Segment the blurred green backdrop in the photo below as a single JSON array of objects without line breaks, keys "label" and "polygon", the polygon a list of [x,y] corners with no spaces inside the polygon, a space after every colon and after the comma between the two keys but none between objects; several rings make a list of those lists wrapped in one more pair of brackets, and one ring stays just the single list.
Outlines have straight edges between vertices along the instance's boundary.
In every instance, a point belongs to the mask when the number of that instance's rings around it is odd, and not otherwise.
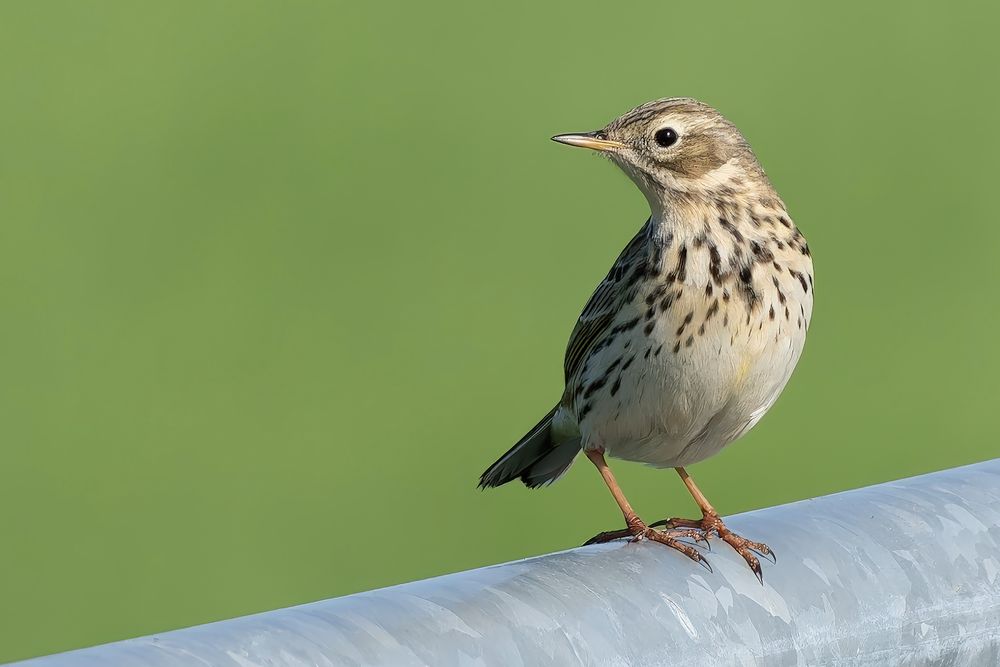
[{"label": "blurred green backdrop", "polygon": [[[637,103],[665,95],[695,95],[717,106],[745,131],[814,249],[819,293],[810,343],[785,396],[752,435],[693,472],[717,506],[730,513],[997,456],[998,276],[997,166],[997,11],[960,3],[747,4],[604,3],[66,2],[23,0],[0,4],[0,596],[0,661],[168,629],[566,548],[621,520],[594,470],[579,463],[558,486],[535,493],[513,485],[487,494],[474,489],[479,474],[558,399],[563,348],[581,306],[646,214],[644,200],[610,164],[547,141],[556,132],[595,128]],[[623,463],[616,468],[634,503],[650,518],[692,511],[692,504],[674,475]]]}]

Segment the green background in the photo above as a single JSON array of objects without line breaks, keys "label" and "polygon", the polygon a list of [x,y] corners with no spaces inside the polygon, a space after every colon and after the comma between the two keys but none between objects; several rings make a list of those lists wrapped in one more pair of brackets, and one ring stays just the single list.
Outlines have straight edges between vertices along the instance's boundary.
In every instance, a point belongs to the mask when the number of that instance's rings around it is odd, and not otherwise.
[{"label": "green background", "polygon": [[[592,129],[651,97],[691,94],[718,107],[744,130],[815,251],[818,298],[807,351],[783,398],[753,434],[692,472],[718,508],[733,513],[996,456],[998,285],[997,157],[1000,153],[997,12],[958,3],[710,3],[629,3],[56,2],[25,0],[0,7],[0,661],[178,627],[571,547],[621,518],[594,470],[579,463],[558,486],[534,493],[513,485],[486,494],[475,489],[478,474],[558,400],[564,344],[583,302],[646,215],[644,199],[609,163],[547,141],[556,132]],[[619,463],[621,483],[645,517],[690,513],[693,506],[674,474]]]}]

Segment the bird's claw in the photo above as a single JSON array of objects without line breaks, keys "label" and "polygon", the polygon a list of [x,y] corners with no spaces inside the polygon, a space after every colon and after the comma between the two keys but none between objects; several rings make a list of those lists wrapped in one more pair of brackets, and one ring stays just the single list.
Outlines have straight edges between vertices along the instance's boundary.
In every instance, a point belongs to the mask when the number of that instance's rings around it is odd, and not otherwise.
[{"label": "bird's claw", "polygon": [[772,564],[776,564],[776,555],[773,550],[765,544],[762,543],[748,542],[747,546],[749,548],[760,556],[772,562]]},{"label": "bird's claw", "polygon": [[[642,537],[670,547],[680,552],[696,562],[705,568],[710,572],[713,572],[713,568],[700,552],[692,546],[680,541],[673,536],[648,526],[641,534]],[[690,537],[690,535],[679,535],[681,536]]]},{"label": "bird's claw", "polygon": [[[588,540],[581,546],[588,546],[631,537],[633,542],[649,537],[642,532],[634,533],[628,528],[601,532]],[[701,547],[703,542],[705,550],[712,551],[711,544],[703,532],[696,530],[668,530],[658,532],[674,539],[687,538],[695,541],[695,546]],[[653,524],[647,527],[651,530],[658,524]]]},{"label": "bird's claw", "polygon": [[595,544],[599,544],[624,538],[633,537],[632,531],[628,529],[619,529],[621,530],[605,531],[600,533],[591,538],[584,543],[583,546],[587,546]]},{"label": "bird's claw", "polygon": [[650,524],[650,528],[661,527],[669,530],[686,529],[692,532],[700,532],[708,545],[707,537],[714,533],[733,548],[744,559],[759,581],[763,586],[763,577],[759,559],[754,554],[758,555],[776,564],[776,555],[770,547],[763,543],[750,541],[730,531],[716,514],[707,514],[700,520],[684,519],[676,518],[666,519]]},{"label": "bird's claw", "polygon": [[[599,533],[585,542],[584,546],[602,543],[624,538],[629,538],[633,541],[650,540],[675,549],[704,567],[710,572],[714,571],[704,556],[695,548],[701,542],[705,543],[707,550],[711,551],[711,546],[703,532],[690,529],[661,531],[637,522],[628,528]],[[694,540],[695,546],[683,542],[678,538],[688,538]]]}]

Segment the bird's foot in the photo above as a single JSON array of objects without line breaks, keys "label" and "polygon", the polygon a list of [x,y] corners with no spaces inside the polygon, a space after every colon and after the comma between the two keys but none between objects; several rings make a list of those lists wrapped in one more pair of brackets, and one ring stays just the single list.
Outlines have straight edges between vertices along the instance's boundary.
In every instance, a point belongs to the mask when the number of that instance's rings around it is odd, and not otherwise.
[{"label": "bird's foot", "polygon": [[759,561],[755,553],[776,563],[776,557],[772,549],[763,543],[751,541],[736,534],[729,530],[716,512],[705,513],[701,520],[673,518],[656,522],[650,525],[650,529],[661,526],[669,530],[684,529],[698,531],[706,538],[714,533],[731,546],[745,560],[762,585],[763,577]]},{"label": "bird's foot", "polygon": [[690,545],[680,541],[680,538],[690,538],[696,542],[703,541],[707,546],[706,532],[694,529],[670,527],[666,530],[657,530],[653,527],[647,526],[636,517],[626,522],[629,527],[619,530],[602,532],[585,542],[584,546],[608,542],[618,539],[631,537],[631,541],[649,540],[660,543],[678,551],[700,564],[711,572],[712,568],[708,562],[699,551]]}]

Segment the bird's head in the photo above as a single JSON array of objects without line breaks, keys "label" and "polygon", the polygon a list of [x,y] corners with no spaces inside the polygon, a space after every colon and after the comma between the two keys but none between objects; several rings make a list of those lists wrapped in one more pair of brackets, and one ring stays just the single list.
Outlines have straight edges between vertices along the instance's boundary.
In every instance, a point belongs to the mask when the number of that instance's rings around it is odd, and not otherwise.
[{"label": "bird's head", "polygon": [[556,142],[592,149],[611,159],[631,178],[645,195],[654,211],[670,205],[671,200],[713,197],[722,189],[740,190],[757,185],[770,186],[749,145],[737,128],[712,107],[690,98],[666,98],[644,104],[619,117],[602,129],[584,133],[561,134],[553,137]]}]

